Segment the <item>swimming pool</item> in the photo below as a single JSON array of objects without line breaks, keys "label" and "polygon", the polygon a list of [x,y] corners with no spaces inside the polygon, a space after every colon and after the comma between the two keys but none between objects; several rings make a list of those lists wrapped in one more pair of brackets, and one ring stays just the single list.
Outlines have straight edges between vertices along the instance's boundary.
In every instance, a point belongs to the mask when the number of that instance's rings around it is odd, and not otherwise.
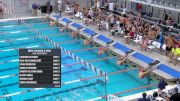
[{"label": "swimming pool", "polygon": [[[12,94],[5,98],[1,98],[0,100],[5,101],[66,101],[82,101],[95,98],[101,96],[105,96],[105,94],[112,94],[139,87],[151,84],[158,83],[155,79],[151,78],[147,78],[141,79],[138,78],[138,70],[136,69],[125,72],[112,75],[108,75],[108,81],[109,82],[105,83],[105,77],[99,77],[90,79],[80,82],[65,84],[60,88],[35,89],[29,88],[19,88],[18,80],[19,81],[18,75],[19,71],[18,62],[18,48],[54,48],[52,44],[40,37],[38,37],[36,33],[32,32],[32,30],[24,25],[18,24],[18,21],[9,21],[5,22],[0,22],[0,83],[0,96]],[[48,23],[42,23],[40,19],[30,19],[25,21],[33,25],[35,29],[45,35],[50,39],[56,42],[58,42],[60,46],[72,52],[77,56],[87,61],[91,64],[105,72],[110,73],[135,67],[127,64],[120,66],[116,64],[116,57],[108,55],[109,54],[99,55],[97,54],[98,48],[94,46],[85,46],[82,44],[84,40],[72,38],[69,32],[60,32],[58,27],[50,27]],[[64,52],[62,52],[62,66],[61,70],[62,74],[62,82],[69,82],[83,78],[87,78],[97,76],[97,73],[93,71],[87,66],[80,64],[71,57]],[[154,86],[149,88],[143,89],[123,94],[117,96],[126,96],[132,94],[149,90],[154,89]]]}]

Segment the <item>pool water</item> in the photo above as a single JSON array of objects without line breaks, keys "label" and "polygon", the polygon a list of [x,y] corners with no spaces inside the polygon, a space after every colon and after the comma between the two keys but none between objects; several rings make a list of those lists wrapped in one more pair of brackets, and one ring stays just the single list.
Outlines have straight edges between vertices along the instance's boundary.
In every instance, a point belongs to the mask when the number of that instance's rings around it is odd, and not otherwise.
[{"label": "pool water", "polygon": [[[32,90],[32,88],[19,88],[19,80],[18,75],[19,71],[18,56],[18,48],[54,48],[52,44],[46,41],[42,38],[37,36],[36,33],[32,32],[30,28],[20,24],[16,21],[8,21],[6,22],[0,22],[0,96],[10,94],[14,94],[5,98],[0,98],[0,101],[82,101],[102,96],[105,96],[105,94],[112,94],[139,87],[151,84],[158,83],[155,79],[151,78],[147,78],[141,79],[138,78],[138,70],[133,70],[126,72],[113,75],[108,75],[108,81],[109,82],[105,83],[105,77],[100,77],[80,82],[64,85],[60,88],[49,88],[41,89],[30,92],[29,90]],[[135,68],[129,64],[127,64],[120,66],[116,64],[116,57],[109,58],[111,56],[106,54],[100,55],[97,54],[98,48],[91,46],[83,46],[83,40],[77,39],[72,38],[69,32],[60,32],[58,27],[50,27],[48,23],[42,23],[40,19],[30,19],[25,21],[33,25],[36,30],[47,36],[52,40],[59,43],[59,45],[68,50],[74,52],[75,55],[85,60],[90,61],[90,65],[91,64],[98,68],[107,73],[111,72],[115,72],[120,70],[124,70],[130,68]],[[75,64],[78,63],[65,53],[62,51],[62,58],[61,65],[62,63],[61,71],[62,73],[61,82],[67,82],[83,78],[87,78],[99,75],[94,72],[88,67],[86,67],[82,64]],[[117,96],[126,96],[132,94],[149,90],[156,88],[151,86],[151,88],[147,88],[123,94]],[[9,75],[16,75],[11,77],[3,78],[3,77]],[[21,94],[16,94],[15,93],[19,92],[23,92],[24,90],[25,92]],[[103,58],[107,58],[109,59],[103,60],[99,60]],[[77,51],[80,49],[86,49],[82,51]],[[92,48],[93,49],[85,50],[88,48]],[[103,98],[102,101],[106,101]]]}]

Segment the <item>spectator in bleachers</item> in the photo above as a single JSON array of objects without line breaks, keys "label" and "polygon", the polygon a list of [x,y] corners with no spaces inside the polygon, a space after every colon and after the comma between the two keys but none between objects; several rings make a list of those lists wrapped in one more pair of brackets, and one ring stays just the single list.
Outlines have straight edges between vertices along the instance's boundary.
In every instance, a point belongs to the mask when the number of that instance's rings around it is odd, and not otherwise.
[{"label": "spectator in bleachers", "polygon": [[169,16],[164,9],[164,20],[167,21]]},{"label": "spectator in bleachers", "polygon": [[[70,14],[74,14],[74,7],[75,6],[66,4],[65,11],[65,13]],[[79,16],[74,15],[78,18],[80,18],[81,15],[79,13]]]},{"label": "spectator in bleachers", "polygon": [[147,48],[149,41],[148,35],[145,34],[144,36],[143,34],[142,43],[140,43],[140,46],[142,51],[146,51],[147,49]]},{"label": "spectator in bleachers", "polygon": [[171,101],[180,101],[180,93],[178,93],[178,88],[174,88],[175,95],[174,93],[169,99]]},{"label": "spectator in bleachers", "polygon": [[100,19],[97,25],[99,30],[101,30],[105,29],[105,25],[104,24],[103,19]]},{"label": "spectator in bleachers", "polygon": [[85,23],[87,26],[91,23],[93,23],[94,13],[94,12],[91,7],[88,12],[87,17],[85,21]]},{"label": "spectator in bleachers", "polygon": [[95,0],[95,4],[97,5],[95,5],[97,9],[100,9],[101,3],[100,5],[101,1],[99,0]]},{"label": "spectator in bleachers", "polygon": [[128,35],[130,31],[132,26],[130,21],[125,21],[125,34]]},{"label": "spectator in bleachers", "polygon": [[180,31],[179,34],[174,38],[178,41],[180,41]]},{"label": "spectator in bleachers", "polygon": [[111,0],[110,0],[108,5],[109,11],[113,11],[114,9],[114,2]]},{"label": "spectator in bleachers", "polygon": [[129,36],[126,41],[127,44],[130,44],[130,42],[133,38],[134,40],[135,34],[136,29],[134,25],[132,23],[131,27],[130,32],[128,36]]},{"label": "spectator in bleachers", "polygon": [[145,97],[148,95],[145,93],[143,93],[142,96],[142,98],[139,98],[138,101],[150,101],[150,99]]},{"label": "spectator in bleachers", "polygon": [[80,5],[74,1],[73,3],[74,9],[74,14],[78,14],[77,13],[80,9]]},{"label": "spectator in bleachers", "polygon": [[171,36],[169,35],[165,38],[166,50],[166,56],[167,54],[170,58],[171,54],[170,55],[172,48],[174,45],[174,43]]},{"label": "spectator in bleachers", "polygon": [[114,6],[114,10],[118,10],[117,9],[119,5],[118,1],[115,1]]},{"label": "spectator in bleachers", "polygon": [[[158,39],[158,40],[161,45],[160,44],[160,49],[163,49],[162,48],[164,43],[164,39],[163,32],[160,32],[160,33],[157,39]],[[162,50],[160,50],[160,51],[161,51]]]},{"label": "spectator in bleachers", "polygon": [[84,7],[83,10],[83,14],[86,18],[88,15],[88,10],[89,12],[88,8]]},{"label": "spectator in bleachers", "polygon": [[116,24],[111,28],[111,32],[113,36],[117,33],[121,33],[122,28],[121,28],[120,24],[120,20],[119,17],[116,21]]},{"label": "spectator in bleachers", "polygon": [[138,15],[136,19],[137,24],[139,25],[141,21],[142,17],[141,19],[141,13],[138,13]]},{"label": "spectator in bleachers", "polygon": [[116,20],[114,14],[113,16],[113,12],[112,14],[111,12],[109,16],[107,16],[108,22],[110,26],[109,30],[110,28],[111,30],[112,26],[113,28],[116,22],[114,21]]}]

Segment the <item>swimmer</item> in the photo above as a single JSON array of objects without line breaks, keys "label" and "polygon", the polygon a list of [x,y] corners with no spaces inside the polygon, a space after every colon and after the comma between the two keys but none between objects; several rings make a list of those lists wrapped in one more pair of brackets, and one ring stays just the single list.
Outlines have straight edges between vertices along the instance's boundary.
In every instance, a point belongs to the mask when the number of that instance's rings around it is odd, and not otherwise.
[{"label": "swimmer", "polygon": [[138,74],[139,78],[141,78],[142,79],[151,73],[153,71],[151,69],[147,70],[143,69],[139,69],[139,76]]},{"label": "swimmer", "polygon": [[19,18],[18,23],[20,26],[22,23],[22,22]]},{"label": "swimmer", "polygon": [[63,29],[60,29],[61,32],[65,32],[64,31],[69,29],[68,26],[68,25],[65,26],[61,28]]},{"label": "swimmer", "polygon": [[87,44],[88,46],[91,41],[93,37],[89,38],[91,39],[84,39],[84,42],[83,42],[86,47]]},{"label": "swimmer", "polygon": [[43,21],[44,23],[48,21],[48,17],[43,17],[42,19],[42,23]]},{"label": "swimmer", "polygon": [[50,24],[49,24],[51,27],[55,25],[56,23],[56,21],[50,21]]},{"label": "swimmer", "polygon": [[128,57],[127,53],[125,56],[117,59],[117,64],[119,65],[123,65],[124,64]]},{"label": "swimmer", "polygon": [[72,33],[71,33],[73,38],[77,37],[77,35],[79,31],[72,31]]},{"label": "swimmer", "polygon": [[106,46],[102,47],[104,46],[99,47],[98,52],[99,55],[101,55],[107,50],[108,46],[109,45]]}]

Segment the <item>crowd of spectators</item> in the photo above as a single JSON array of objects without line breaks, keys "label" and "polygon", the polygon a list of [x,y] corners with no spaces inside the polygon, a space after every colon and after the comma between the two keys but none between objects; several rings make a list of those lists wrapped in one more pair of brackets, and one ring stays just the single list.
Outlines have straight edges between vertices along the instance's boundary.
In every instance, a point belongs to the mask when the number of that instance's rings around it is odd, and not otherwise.
[{"label": "crowd of spectators", "polygon": [[142,98],[139,98],[138,101],[180,101],[180,83],[178,80],[176,87],[169,90],[166,90],[167,83],[162,79],[159,81],[158,87],[158,91],[153,92],[153,94],[151,95],[146,96],[148,95],[145,93],[142,94]]}]

